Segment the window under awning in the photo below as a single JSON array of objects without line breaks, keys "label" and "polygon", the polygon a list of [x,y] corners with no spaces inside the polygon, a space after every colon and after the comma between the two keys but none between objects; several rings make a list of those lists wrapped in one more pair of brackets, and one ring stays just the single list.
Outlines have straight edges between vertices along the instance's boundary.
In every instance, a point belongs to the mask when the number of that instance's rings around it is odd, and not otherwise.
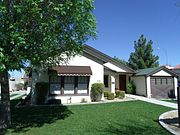
[{"label": "window under awning", "polygon": [[92,72],[90,66],[56,66],[58,67],[54,67],[50,69],[49,70],[49,74],[54,74],[54,73],[59,75],[60,76],[88,76],[92,75]]}]

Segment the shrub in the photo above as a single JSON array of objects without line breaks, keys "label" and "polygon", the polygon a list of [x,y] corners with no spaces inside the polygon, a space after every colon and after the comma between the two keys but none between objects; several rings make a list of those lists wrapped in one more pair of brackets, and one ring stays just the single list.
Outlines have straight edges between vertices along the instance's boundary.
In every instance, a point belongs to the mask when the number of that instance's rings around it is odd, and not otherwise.
[{"label": "shrub", "polygon": [[61,104],[61,100],[59,99],[49,99],[47,103],[48,105],[57,104],[55,105]]},{"label": "shrub", "polygon": [[127,93],[130,94],[136,94],[136,87],[133,81],[130,81],[127,86]]},{"label": "shrub", "polygon": [[36,83],[35,87],[36,99],[36,103],[39,104],[44,104],[48,93],[49,84],[45,82],[40,82]]},{"label": "shrub", "polygon": [[121,91],[119,90],[115,92],[116,96],[114,97],[118,98],[122,98],[121,99],[125,97],[125,91]]},{"label": "shrub", "polygon": [[91,90],[91,99],[93,102],[100,101],[101,100],[104,87],[104,84],[100,83],[94,83],[93,85],[92,83]]},{"label": "shrub", "polygon": [[111,92],[107,91],[104,91],[104,97],[108,97],[108,94]]},{"label": "shrub", "polygon": [[114,100],[115,96],[114,97],[114,93],[109,93],[107,97],[108,100]]}]

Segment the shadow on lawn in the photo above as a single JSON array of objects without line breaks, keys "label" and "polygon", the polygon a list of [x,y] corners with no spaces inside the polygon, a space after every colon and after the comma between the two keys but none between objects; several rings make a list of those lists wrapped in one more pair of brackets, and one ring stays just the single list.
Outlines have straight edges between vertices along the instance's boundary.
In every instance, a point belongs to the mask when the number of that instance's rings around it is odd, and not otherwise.
[{"label": "shadow on lawn", "polygon": [[11,101],[11,115],[12,127],[9,129],[13,132],[17,132],[17,133],[21,132],[25,132],[28,131],[28,128],[35,127],[40,127],[44,125],[45,123],[50,124],[56,121],[57,120],[64,119],[68,117],[69,117],[69,115],[73,114],[67,107],[62,105],[52,106],[45,106],[27,107],[15,108],[15,106],[19,100],[15,100]]},{"label": "shadow on lawn", "polygon": [[166,132],[163,129],[155,127],[150,125],[148,126],[142,123],[138,123],[134,121],[130,121],[132,122],[129,122],[129,124],[125,123],[127,124],[119,124],[118,122],[116,123],[112,123],[107,127],[109,128],[102,129],[102,133],[103,132],[107,134],[123,135],[138,135],[153,134],[163,134]]}]

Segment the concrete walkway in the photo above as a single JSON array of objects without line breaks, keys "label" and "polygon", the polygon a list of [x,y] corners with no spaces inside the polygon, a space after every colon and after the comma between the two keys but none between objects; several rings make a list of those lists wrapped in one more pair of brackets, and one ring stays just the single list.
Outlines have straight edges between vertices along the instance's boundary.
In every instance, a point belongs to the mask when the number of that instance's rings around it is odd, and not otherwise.
[{"label": "concrete walkway", "polygon": [[165,128],[166,130],[175,135],[180,135],[180,130],[178,122],[178,111],[176,110],[171,110],[173,111],[166,112],[160,115],[159,120],[159,124],[160,122],[161,126]]},{"label": "concrete walkway", "polygon": [[9,98],[11,99],[9,100],[17,99],[15,98],[21,97],[26,95],[26,91],[16,91],[9,93],[12,94],[18,94]]},{"label": "concrete walkway", "polygon": [[135,95],[127,94],[126,93],[126,97],[133,98],[134,99],[143,101],[155,104],[164,106],[169,107],[175,109],[179,108],[178,107],[177,104],[164,101],[161,101],[156,99],[144,97]]}]

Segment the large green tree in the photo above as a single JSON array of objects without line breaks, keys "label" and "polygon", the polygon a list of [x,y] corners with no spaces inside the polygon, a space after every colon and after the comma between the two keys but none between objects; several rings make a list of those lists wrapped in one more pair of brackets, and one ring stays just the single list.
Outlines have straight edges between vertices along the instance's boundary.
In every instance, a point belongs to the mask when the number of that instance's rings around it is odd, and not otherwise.
[{"label": "large green tree", "polygon": [[130,57],[128,61],[129,62],[129,66],[133,69],[135,70],[139,69],[150,68],[159,66],[159,62],[158,61],[159,57],[153,54],[153,49],[152,47],[153,41],[151,40],[147,42],[145,37],[143,36],[145,35],[141,35],[140,39],[139,40],[134,42],[134,47],[135,51],[130,54]]},{"label": "large green tree", "polygon": [[17,70],[21,69],[26,67],[26,63],[31,63],[32,66],[44,65],[48,66],[52,64],[57,63],[61,60],[63,60],[62,53],[68,56],[74,55],[80,52],[82,48],[81,45],[90,38],[96,36],[96,22],[94,16],[92,12],[94,8],[93,0],[0,0],[0,68],[1,90],[1,113],[3,109],[3,115],[0,116],[0,126],[4,125],[6,127],[10,125],[10,108],[8,80],[8,71]]},{"label": "large green tree", "polygon": [[128,62],[123,59],[117,58],[119,57],[114,56],[114,58],[113,59],[120,63],[128,66]]}]

